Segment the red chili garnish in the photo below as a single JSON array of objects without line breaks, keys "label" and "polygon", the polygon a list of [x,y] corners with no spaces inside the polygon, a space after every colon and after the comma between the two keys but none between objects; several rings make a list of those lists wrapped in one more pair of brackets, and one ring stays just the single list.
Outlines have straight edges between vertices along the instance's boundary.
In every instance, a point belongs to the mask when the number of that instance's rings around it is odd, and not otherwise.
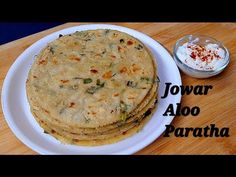
[{"label": "red chili garnish", "polygon": [[132,45],[133,43],[130,39],[128,42],[127,40],[127,45]]},{"label": "red chili garnish", "polygon": [[46,64],[46,60],[42,59],[44,60],[40,60],[38,64],[41,65],[42,64]]},{"label": "red chili garnish", "polygon": [[69,106],[70,109],[72,107],[76,104],[73,102],[71,102]]},{"label": "red chili garnish", "polygon": [[204,56],[200,59],[203,61],[207,61],[207,56]]},{"label": "red chili garnish", "polygon": [[47,110],[43,110],[47,113],[51,113]]},{"label": "red chili garnish", "polygon": [[73,60],[80,61],[80,58],[76,56],[72,56],[74,55],[70,56],[70,58],[68,59]]},{"label": "red chili garnish", "polygon": [[76,58],[73,60],[80,61],[80,58],[76,57],[78,58]]},{"label": "red chili garnish", "polygon": [[90,72],[94,73],[98,73],[99,72],[95,69],[91,69]]},{"label": "red chili garnish", "polygon": [[69,80],[59,80],[63,83],[65,83],[69,82]]},{"label": "red chili garnish", "polygon": [[109,72],[104,73],[102,77],[105,79],[108,79],[112,77],[112,71],[107,71]]},{"label": "red chili garnish", "polygon": [[124,73],[128,70],[126,69],[128,68],[124,67],[120,69],[120,73]]},{"label": "red chili garnish", "polygon": [[196,56],[193,51],[190,56],[191,58],[196,59]]},{"label": "red chili garnish", "polygon": [[119,96],[119,93],[115,93],[114,96],[114,97]]}]

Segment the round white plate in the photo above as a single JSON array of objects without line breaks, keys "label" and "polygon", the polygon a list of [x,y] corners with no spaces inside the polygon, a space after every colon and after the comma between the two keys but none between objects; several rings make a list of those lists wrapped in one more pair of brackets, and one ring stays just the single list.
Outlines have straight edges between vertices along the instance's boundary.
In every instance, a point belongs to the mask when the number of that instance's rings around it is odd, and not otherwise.
[{"label": "round white plate", "polygon": [[[181,96],[180,94],[174,95],[170,95],[164,99],[160,99],[165,90],[165,83],[170,82],[176,85],[181,85],[181,79],[178,68],[171,56],[163,46],[151,38],[144,34],[134,30],[120,26],[100,24],[96,24],[94,25],[82,25],[64,29],[51,34],[43,38],[35,43],[27,49],[19,56],[11,67],[4,81],[2,92],[2,107],[5,118],[9,126],[16,136],[26,145],[35,151],[41,154],[132,154],[140,150],[151,143],[163,133],[165,129],[165,125],[170,124],[174,116],[168,116],[164,117],[163,114],[170,103],[175,105],[180,102]],[[89,30],[90,29],[115,29],[129,34],[142,41],[145,45],[151,49],[158,64],[158,75],[160,79],[159,98],[158,108],[151,119],[140,132],[131,137],[114,144],[92,147],[69,145],[62,144],[57,140],[49,135],[45,134],[42,129],[35,120],[30,111],[26,95],[25,85],[28,73],[36,54],[47,45],[47,43],[58,38],[59,34],[68,34],[77,31]]]}]

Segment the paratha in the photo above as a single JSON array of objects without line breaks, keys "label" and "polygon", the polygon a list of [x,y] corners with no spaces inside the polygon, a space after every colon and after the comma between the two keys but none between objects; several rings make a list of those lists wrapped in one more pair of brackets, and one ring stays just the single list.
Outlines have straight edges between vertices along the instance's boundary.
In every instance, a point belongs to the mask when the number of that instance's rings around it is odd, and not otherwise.
[{"label": "paratha", "polygon": [[145,117],[140,123],[135,125],[134,127],[130,129],[125,132],[119,134],[119,135],[111,137],[112,138],[102,139],[86,140],[74,139],[66,137],[46,125],[42,123],[39,124],[48,132],[52,132],[51,133],[55,138],[59,140],[63,143],[68,144],[80,145],[85,146],[95,146],[109,144],[115,143],[131,136],[141,131],[145,124],[148,122],[152,115],[155,110],[156,109],[152,110],[151,114]]},{"label": "paratha", "polygon": [[158,84],[156,64],[152,55],[148,48],[140,41],[128,34],[119,31],[106,29],[79,31],[69,35],[61,36],[57,39],[51,42],[37,55],[28,75],[26,86],[27,95],[31,111],[41,126],[45,129],[53,130],[56,129],[57,133],[69,139],[75,136],[85,140],[101,139],[108,139],[119,135],[120,130],[127,131],[132,129],[136,126],[135,122],[142,121],[146,112],[150,106],[153,110],[154,101],[157,96]]},{"label": "paratha", "polygon": [[125,121],[121,120],[119,122],[104,126],[95,128],[82,128],[70,126],[62,123],[56,120],[55,118],[51,117],[50,116],[48,113],[41,109],[32,111],[35,115],[36,113],[38,118],[39,116],[42,120],[54,125],[54,127],[58,127],[63,129],[66,130],[77,133],[83,133],[87,134],[90,133],[107,131],[107,130],[122,126],[122,125],[136,120],[136,119],[140,114],[144,114],[148,109],[149,105],[154,104],[155,101],[156,103],[157,91],[157,83],[155,83],[150,93],[145,101],[141,102],[143,103],[141,104],[146,106],[136,114],[132,114],[129,118],[128,116]]},{"label": "paratha", "polygon": [[124,122],[113,128],[101,130],[92,132],[93,131],[88,132],[82,131],[75,131],[67,129],[62,128],[54,125],[44,119],[40,119],[40,114],[35,113],[35,117],[37,117],[39,122],[44,123],[51,127],[53,127],[53,131],[54,130],[60,133],[61,132],[70,136],[79,137],[81,138],[79,139],[101,139],[113,136],[115,133],[118,134],[121,132],[127,131],[127,130],[131,128],[138,123],[140,123],[144,117],[148,116],[151,112],[152,109],[154,109],[156,102],[156,97],[154,97],[150,102],[146,108],[138,115],[135,118],[132,122]]}]

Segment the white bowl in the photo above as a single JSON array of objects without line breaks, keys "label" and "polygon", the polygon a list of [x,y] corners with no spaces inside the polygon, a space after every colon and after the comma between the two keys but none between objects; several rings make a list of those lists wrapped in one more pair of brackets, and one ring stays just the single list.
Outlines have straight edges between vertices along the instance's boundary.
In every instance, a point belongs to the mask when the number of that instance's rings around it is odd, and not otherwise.
[{"label": "white bowl", "polygon": [[[200,36],[188,35],[187,35],[178,40],[175,45],[173,51],[174,59],[179,68],[186,74],[192,77],[199,78],[208,78],[216,75],[222,72],[226,67],[229,63],[230,59],[229,58],[229,53],[226,47],[220,42],[210,37],[201,35]],[[216,44],[225,51],[225,57],[223,60],[225,61],[223,65],[213,70],[201,70],[195,69],[189,66],[185,63],[180,60],[177,55],[177,51],[180,45],[181,47],[182,45],[187,42],[189,42],[191,43],[200,45],[205,46],[210,43],[215,44]]]}]

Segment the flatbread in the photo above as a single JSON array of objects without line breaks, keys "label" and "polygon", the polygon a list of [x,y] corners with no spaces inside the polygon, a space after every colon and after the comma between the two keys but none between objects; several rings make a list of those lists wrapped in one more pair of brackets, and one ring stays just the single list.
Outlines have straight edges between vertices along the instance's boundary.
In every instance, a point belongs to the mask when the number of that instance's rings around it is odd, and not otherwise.
[{"label": "flatbread", "polygon": [[[125,121],[120,120],[122,121],[105,126],[94,128],[81,128],[65,125],[67,124],[63,124],[55,119],[55,118],[50,117],[50,115],[49,114],[44,112],[44,110],[36,110],[32,111],[34,114],[35,115],[44,121],[48,122],[49,124],[53,124],[55,128],[56,127],[63,128],[63,129],[76,133],[82,133],[86,134],[90,133],[107,131],[107,130],[119,127],[123,124],[129,123],[136,120],[136,119],[139,115],[143,114],[147,111],[150,106],[156,102],[157,96],[157,88],[158,87],[154,86],[150,95],[148,95],[148,99],[143,102],[142,104],[145,105],[144,109],[140,110],[137,114],[133,115],[130,116],[132,117],[128,117]],[[153,84],[156,85],[157,85],[157,83]]]},{"label": "flatbread", "polygon": [[137,124],[144,121],[146,116],[146,112],[154,109],[157,96],[159,82],[157,75],[157,71],[156,64],[152,55],[148,48],[139,40],[125,33],[119,31],[106,29],[97,29],[78,32],[60,37],[47,45],[37,56],[30,70],[26,84],[27,97],[29,102],[31,111],[38,122],[49,133],[63,141],[75,144],[81,144],[82,139],[85,143],[83,144],[100,144],[112,142],[118,140],[124,132],[135,132],[131,129],[139,129]]},{"label": "flatbread", "polygon": [[52,132],[53,136],[61,142],[65,144],[70,144],[86,146],[96,146],[108,144],[112,144],[122,140],[131,136],[141,131],[142,129],[145,125],[150,119],[155,111],[156,110],[153,110],[151,115],[145,117],[142,122],[141,122],[132,128],[125,132],[113,137],[106,139],[87,140],[74,139],[66,137],[57,132],[44,124],[40,124],[42,128],[48,132]]},{"label": "flatbread", "polygon": [[141,114],[136,116],[134,120],[131,122],[127,123],[125,122],[119,126],[101,131],[88,132],[80,131],[78,132],[77,130],[76,132],[71,130],[61,128],[57,126],[52,126],[54,125],[49,122],[44,120],[45,121],[43,121],[39,119],[39,115],[35,115],[38,119],[39,123],[44,123],[48,125],[46,126],[52,127],[54,128],[52,129],[58,132],[58,133],[63,132],[61,133],[70,137],[76,137],[82,140],[83,139],[102,139],[114,136],[115,135],[119,134],[128,130],[135,126],[135,125],[140,123],[144,117],[145,117],[149,114],[151,114],[151,110],[155,108],[156,101],[156,97],[154,97],[145,110],[143,110]]}]

